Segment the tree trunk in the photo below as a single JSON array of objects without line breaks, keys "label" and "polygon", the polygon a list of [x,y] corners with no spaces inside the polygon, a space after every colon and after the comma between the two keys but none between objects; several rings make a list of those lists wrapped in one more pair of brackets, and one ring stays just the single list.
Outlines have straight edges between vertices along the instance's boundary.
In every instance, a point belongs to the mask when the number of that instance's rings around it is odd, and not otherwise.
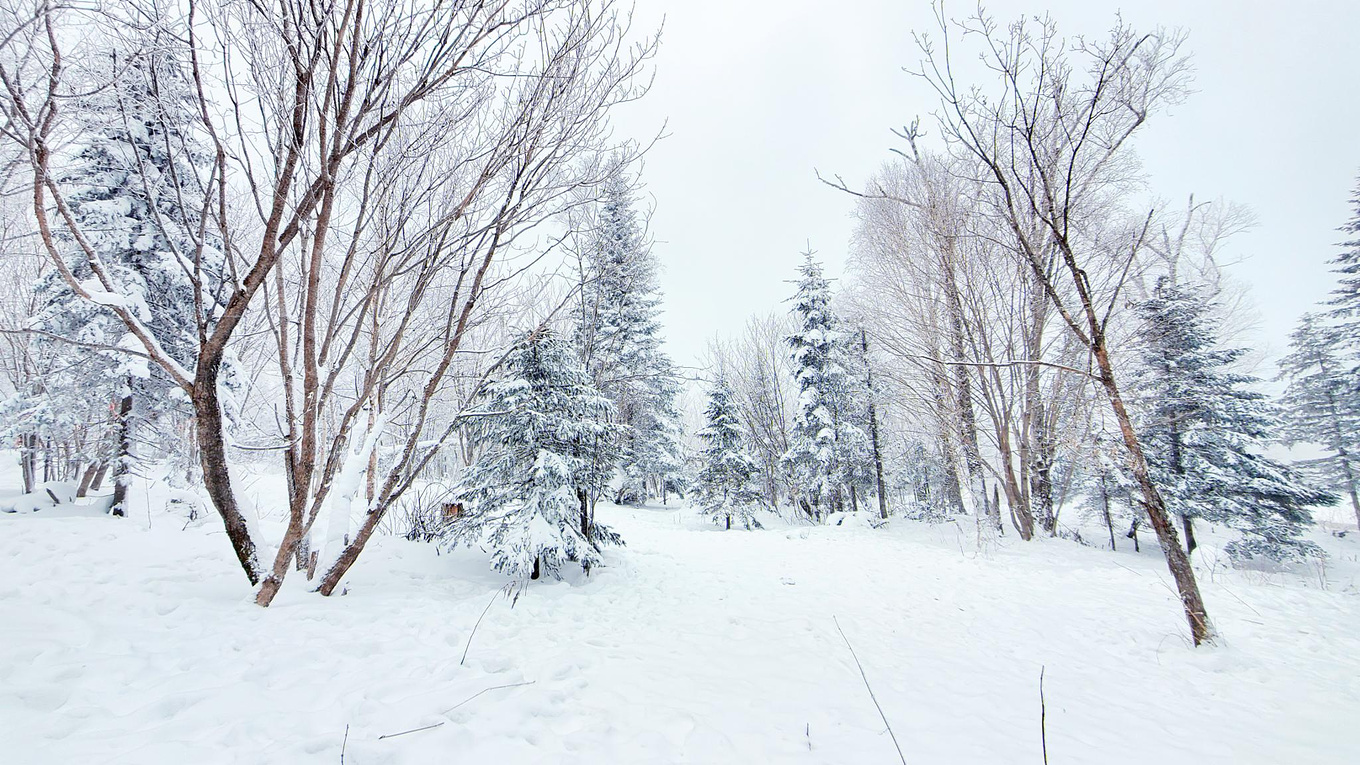
[{"label": "tree trunk", "polygon": [[1192,554],[1198,546],[1194,535],[1193,520],[1190,516],[1182,514],[1181,519],[1186,538],[1186,549],[1187,555]]},{"label": "tree trunk", "polygon": [[110,514],[114,516],[125,517],[128,511],[127,502],[128,491],[132,470],[132,443],[131,420],[133,405],[133,398],[131,390],[132,381],[130,377],[125,383],[126,387],[118,409],[118,450],[114,466],[114,488]]},{"label": "tree trunk", "polygon": [[36,463],[38,439],[36,435],[23,435],[21,439],[22,446],[20,458],[23,480],[24,493],[32,493],[36,487]]},{"label": "tree trunk", "polygon": [[82,477],[76,495],[77,498],[85,498],[90,490],[94,476],[99,472],[100,466],[99,461],[95,461],[88,464],[83,472]]},{"label": "tree trunk", "polygon": [[222,427],[222,414],[217,388],[217,380],[221,357],[200,358],[195,381],[193,402],[197,424],[196,433],[205,489],[223,520],[226,533],[240,564],[252,586],[259,584],[262,574],[254,541],[250,535],[246,519],[240,511],[232,488],[227,459],[227,449]]},{"label": "tree trunk", "polygon": [[577,494],[580,507],[580,529],[583,537],[588,543],[592,538],[592,530],[588,495],[586,491],[578,489]]},{"label": "tree trunk", "polygon": [[1091,347],[1100,373],[1099,377],[1116,416],[1131,464],[1132,472],[1143,496],[1144,505],[1176,585],[1191,631],[1193,644],[1197,646],[1212,639],[1213,634],[1204,604],[1187,555],[1182,548],[1159,491],[1150,476],[1144,454],[1118,387],[1103,336],[1097,335]]},{"label": "tree trunk", "polygon": [[1111,543],[1112,551],[1116,551],[1117,549],[1110,510],[1108,490],[1102,475],[1101,484],[1101,496],[1104,519],[1106,523]]},{"label": "tree trunk", "polygon": [[90,488],[91,492],[100,490],[109,469],[109,464],[107,460],[101,460],[97,471],[93,477]]},{"label": "tree trunk", "polygon": [[871,440],[875,470],[875,486],[877,494],[880,518],[884,521],[888,519],[887,497],[883,472],[883,463],[880,445],[879,431],[876,410],[876,404],[873,393],[872,370],[869,366],[868,357],[867,331],[861,327],[861,348],[864,355],[866,367],[866,385],[869,391],[869,420]]}]

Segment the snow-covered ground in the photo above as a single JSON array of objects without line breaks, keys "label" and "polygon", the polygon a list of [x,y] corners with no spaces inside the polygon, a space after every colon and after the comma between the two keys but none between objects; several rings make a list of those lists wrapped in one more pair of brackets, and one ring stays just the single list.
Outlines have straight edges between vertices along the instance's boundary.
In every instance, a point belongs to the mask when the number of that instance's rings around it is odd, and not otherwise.
[{"label": "snow-covered ground", "polygon": [[836,623],[845,631],[908,763],[1042,763],[1039,674],[1043,668],[1048,759],[1054,763],[1356,763],[1360,752],[1360,535],[1318,536],[1333,554],[1327,570],[1270,573],[1202,567],[1205,595],[1222,636],[1218,646],[1194,650],[1156,550],[1108,552],[1054,539],[1023,544],[1010,537],[980,551],[959,528],[899,522],[879,531],[853,519],[842,526],[723,532],[707,527],[691,510],[602,508],[599,515],[628,539],[589,579],[532,585],[513,603],[496,595],[503,583],[478,550],[438,555],[434,547],[393,537],[378,538],[351,573],[344,596],[327,599],[307,592],[301,577],[291,579],[273,608],[257,608],[215,519],[197,526],[154,504],[126,519],[42,512],[0,514],[0,761],[8,763],[339,763],[436,763],[891,763],[899,757]]}]

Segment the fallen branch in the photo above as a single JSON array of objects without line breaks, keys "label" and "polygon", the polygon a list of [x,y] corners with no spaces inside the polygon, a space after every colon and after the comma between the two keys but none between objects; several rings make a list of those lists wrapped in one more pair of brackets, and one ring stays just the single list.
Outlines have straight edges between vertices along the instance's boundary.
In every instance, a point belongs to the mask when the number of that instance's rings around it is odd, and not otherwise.
[{"label": "fallen branch", "polygon": [[441,722],[418,728],[391,734],[385,734],[378,737],[378,740],[382,740],[431,729],[439,727],[445,724],[442,720]]},{"label": "fallen branch", "polygon": [[522,682],[490,687],[482,690],[465,700],[445,711],[442,714],[446,715],[477,698],[485,693],[495,690],[524,686],[534,684],[535,681],[526,681]]},{"label": "fallen branch", "polygon": [[867,690],[893,742],[902,763],[906,765],[906,760],[893,731],[870,685],[866,674],[850,642],[839,624],[837,619],[833,614],[833,620],[839,632],[858,668]]},{"label": "fallen branch", "polygon": [[475,636],[476,631],[491,606],[495,601],[497,595],[493,595],[492,599],[488,603],[484,610],[476,621],[470,633],[459,663],[462,667],[465,660],[472,641]]},{"label": "fallen branch", "polygon": [[1041,706],[1041,741],[1044,765],[1048,764],[1046,741],[1046,708],[1043,689],[1045,668],[1042,664],[1039,685],[1039,691]]}]

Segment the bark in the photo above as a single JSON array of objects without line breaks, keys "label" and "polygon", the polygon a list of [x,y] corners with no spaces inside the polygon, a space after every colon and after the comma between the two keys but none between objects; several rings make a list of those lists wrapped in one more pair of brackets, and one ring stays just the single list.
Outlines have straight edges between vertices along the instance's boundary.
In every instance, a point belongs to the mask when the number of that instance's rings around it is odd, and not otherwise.
[{"label": "bark", "polygon": [[888,509],[883,470],[883,464],[876,408],[876,403],[873,397],[872,369],[868,368],[868,355],[867,332],[861,328],[861,345],[866,361],[866,383],[870,392],[869,409],[869,418],[871,442],[875,469],[875,486],[877,494],[880,518],[884,520],[888,520]]},{"label": "bark", "polygon": [[106,460],[100,463],[98,470],[93,477],[90,489],[92,491],[98,491],[101,487],[109,469],[109,462]]},{"label": "bark", "polygon": [[127,504],[128,487],[131,479],[132,461],[132,420],[133,399],[131,388],[132,381],[130,379],[125,382],[128,387],[120,403],[118,413],[118,451],[114,467],[114,490],[110,511],[111,515],[122,517],[126,516],[128,511]]},{"label": "bark", "polygon": [[31,493],[35,490],[36,482],[36,475],[37,435],[25,435],[20,438],[23,445],[20,458],[23,480],[24,493]]},{"label": "bark", "polygon": [[578,489],[577,496],[580,508],[580,530],[583,538],[589,542],[592,537],[592,532],[588,494],[583,490]]},{"label": "bark", "polygon": [[227,537],[239,562],[252,586],[259,584],[263,576],[258,559],[257,551],[246,521],[236,501],[228,468],[226,442],[222,431],[223,421],[221,406],[217,390],[217,377],[222,358],[220,348],[214,355],[201,356],[197,369],[193,400],[197,425],[196,432],[200,462],[203,474],[204,487],[223,521]]},{"label": "bark", "polygon": [[87,496],[90,489],[94,476],[99,472],[100,462],[96,461],[88,464],[82,474],[82,477],[76,495],[77,498],[83,498]]},{"label": "bark", "polygon": [[1186,538],[1186,554],[1191,556],[1197,547],[1197,543],[1195,537],[1192,517],[1182,514],[1181,519]]},{"label": "bark", "polygon": [[1104,519],[1107,525],[1112,551],[1116,551],[1117,547],[1114,534],[1110,509],[1108,489],[1102,477],[1101,486],[1101,493],[1102,507]]},{"label": "bark", "polygon": [[1197,646],[1212,639],[1213,634],[1205,606],[1191,567],[1188,555],[1182,548],[1160,493],[1149,473],[1145,456],[1114,376],[1113,367],[1101,336],[1097,335],[1093,344],[1093,352],[1099,371],[1100,380],[1115,413],[1131,464],[1132,472],[1143,496],[1144,506],[1162,549],[1170,572],[1176,585],[1191,631],[1193,643]]}]

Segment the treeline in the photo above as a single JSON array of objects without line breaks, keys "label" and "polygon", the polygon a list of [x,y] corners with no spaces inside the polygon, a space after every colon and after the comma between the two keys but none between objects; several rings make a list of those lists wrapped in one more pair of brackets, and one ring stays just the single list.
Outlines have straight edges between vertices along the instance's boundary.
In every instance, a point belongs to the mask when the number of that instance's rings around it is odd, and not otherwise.
[{"label": "treeline", "polygon": [[[729,431],[740,432],[747,453],[738,461],[769,507],[790,501],[816,520],[873,493],[900,514],[932,520],[969,519],[980,541],[995,534],[1077,536],[1087,520],[1101,524],[1112,548],[1149,530],[1167,558],[1196,644],[1213,636],[1190,561],[1198,521],[1236,530],[1225,551],[1234,558],[1298,559],[1322,553],[1305,535],[1315,510],[1346,494],[1356,511],[1356,425],[1359,412],[1360,245],[1352,238],[1337,262],[1343,281],[1325,315],[1305,317],[1281,370],[1289,389],[1279,402],[1264,395],[1238,339],[1243,300],[1218,260],[1234,234],[1252,225],[1250,213],[1224,202],[1191,202],[1181,210],[1150,203],[1132,141],[1189,91],[1190,71],[1182,33],[1161,29],[1143,33],[1119,22],[1108,35],[1067,45],[1051,20],[1022,20],[1002,25],[982,13],[959,21],[938,17],[937,37],[920,37],[921,67],[914,72],[939,95],[931,142],[916,123],[898,132],[902,148],[863,188],[825,180],[855,200],[857,222],[844,280],[833,300],[809,256],[790,316],[753,319],[744,333],[715,341],[709,442]],[[1281,441],[1320,444],[1329,456],[1298,466],[1271,457],[1270,446]],[[996,78],[970,83],[957,74],[966,51],[977,54]],[[1347,232],[1360,232],[1360,208]]]},{"label": "treeline", "polygon": [[[447,486],[488,452],[496,413],[481,405],[530,339],[561,333],[582,380],[608,409],[610,466],[624,476],[612,499],[634,502],[671,489],[673,373],[655,338],[657,308],[650,255],[629,261],[646,237],[630,218],[638,144],[615,137],[609,122],[615,107],[644,95],[656,38],[631,33],[628,13],[610,0],[541,0],[512,4],[369,0],[335,4],[217,1],[186,4],[135,1],[113,4],[8,3],[0,7],[0,130],[5,140],[4,430],[19,448],[26,485],[114,474],[118,512],[136,475],[171,459],[172,478],[208,496],[259,605],[269,605],[290,571],[302,569],[322,594],[332,594],[373,535],[449,494]],[[286,486],[257,509],[241,492],[240,473],[263,461],[284,474]],[[281,521],[281,537],[257,522],[257,514]]]}]

